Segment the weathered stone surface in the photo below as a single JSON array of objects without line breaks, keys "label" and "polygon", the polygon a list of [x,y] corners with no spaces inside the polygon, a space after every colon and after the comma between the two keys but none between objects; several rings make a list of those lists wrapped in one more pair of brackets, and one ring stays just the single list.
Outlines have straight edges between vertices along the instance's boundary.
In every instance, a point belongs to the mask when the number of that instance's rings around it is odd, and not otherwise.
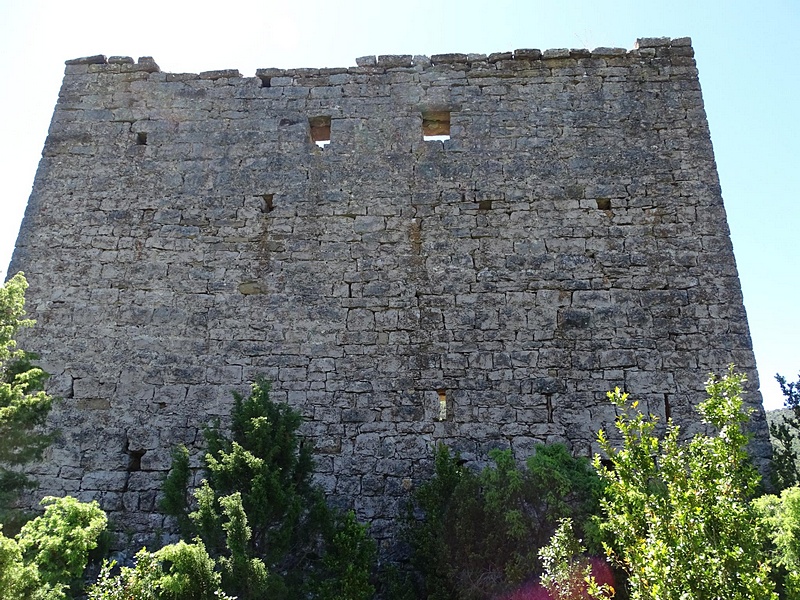
[{"label": "weathered stone surface", "polygon": [[514,51],[514,58],[521,60],[537,60],[541,58],[542,54],[541,50],[537,49],[518,49]]},{"label": "weathered stone surface", "polygon": [[[635,47],[638,48],[643,48],[666,47],[671,45],[672,41],[670,37],[646,37],[637,39]],[[679,42],[680,43],[675,45],[684,45],[683,43]],[[687,38],[679,38],[683,40]]]},{"label": "weathered stone surface", "polygon": [[597,56],[624,56],[628,51],[624,48],[599,47],[592,50],[591,54]]},{"label": "weathered stone surface", "polygon": [[377,57],[377,65],[388,68],[393,67],[408,67],[412,66],[412,55],[382,55]]},{"label": "weathered stone surface", "polygon": [[241,76],[238,70],[234,69],[226,69],[222,70],[217,70],[207,71],[199,73],[199,78],[202,79],[214,80],[224,78],[237,78]]},{"label": "weathered stone surface", "polygon": [[464,63],[468,62],[468,55],[460,53],[447,53],[445,54],[432,55],[430,58],[433,64],[441,64]]},{"label": "weathered stone surface", "polygon": [[[690,41],[640,39],[640,50],[519,50],[489,55],[363,57],[350,69],[260,69],[253,79],[232,70],[190,74],[159,73],[155,61],[92,57],[70,61],[10,270],[24,270],[29,281],[28,308],[38,326],[25,332],[27,346],[41,355],[54,391],[62,396],[51,417],[62,436],[37,471],[42,494],[76,493],[102,502],[118,529],[144,534],[166,527],[155,500],[174,444],[188,444],[198,465],[203,426],[230,411],[233,391],[244,392],[259,375],[271,379],[273,398],[293,404],[307,419],[302,429],[316,444],[320,484],[374,523],[376,534],[389,536],[399,501],[428,474],[434,444],[449,443],[469,461],[484,461],[490,447],[511,448],[520,459],[538,442],[564,441],[578,455],[596,451],[595,432],[615,419],[605,391],[620,385],[651,410],[694,428],[706,374],[734,362],[749,375],[756,461],[763,466],[769,451],[751,345]],[[423,141],[423,114],[436,111],[446,141]],[[331,142],[321,149],[312,139],[312,128],[324,123]]]},{"label": "weathered stone surface", "polygon": [[377,64],[376,55],[371,55],[369,56],[365,56],[356,58],[356,62],[357,66],[361,67],[368,66],[373,66]]},{"label": "weathered stone surface", "polygon": [[565,48],[559,49],[548,49],[543,52],[542,58],[546,59],[563,58],[568,58],[570,55],[570,50]]},{"label": "weathered stone surface", "polygon": [[140,70],[153,73],[161,72],[159,67],[152,57],[145,56],[143,57],[139,57],[135,66]]},{"label": "weathered stone surface", "polygon": [[94,55],[92,56],[82,57],[65,61],[65,65],[97,64],[106,64],[106,57],[103,55]]}]

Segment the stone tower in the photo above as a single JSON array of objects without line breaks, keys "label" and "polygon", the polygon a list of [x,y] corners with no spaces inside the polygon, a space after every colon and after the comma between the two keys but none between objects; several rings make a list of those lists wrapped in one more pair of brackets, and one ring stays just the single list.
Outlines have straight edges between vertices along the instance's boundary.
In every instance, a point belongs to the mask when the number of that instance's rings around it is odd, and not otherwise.
[{"label": "stone tower", "polygon": [[567,442],[574,454],[591,454],[597,429],[615,418],[604,393],[617,385],[634,394],[648,410],[695,430],[705,377],[734,363],[749,375],[755,460],[766,465],[769,447],[752,349],[690,39],[640,38],[635,49],[519,50],[488,55],[388,56],[358,58],[356,68],[259,70],[253,78],[228,70],[191,74],[163,73],[151,58],[89,57],[69,62],[10,271],[24,270],[30,283],[28,311],[38,322],[25,343],[41,355],[54,393],[63,397],[51,416],[62,435],[38,470],[42,493],[97,498],[119,527],[144,536],[164,525],[155,503],[173,446],[183,442],[199,453],[202,427],[230,410],[233,389],[244,393],[259,375],[272,380],[273,398],[299,408],[316,449],[318,480],[337,501],[354,507],[379,537],[391,535],[391,522],[409,487],[427,474],[434,443],[447,442],[471,461],[484,461],[489,448],[508,447],[524,458],[536,442]]}]

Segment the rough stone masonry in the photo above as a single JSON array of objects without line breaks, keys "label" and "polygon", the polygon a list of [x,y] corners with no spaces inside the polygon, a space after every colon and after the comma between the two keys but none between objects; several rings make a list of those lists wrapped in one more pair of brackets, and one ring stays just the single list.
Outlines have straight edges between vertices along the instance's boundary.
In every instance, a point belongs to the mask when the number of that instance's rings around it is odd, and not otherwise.
[{"label": "rough stone masonry", "polygon": [[605,392],[617,385],[634,394],[647,410],[696,431],[706,375],[734,364],[748,374],[755,460],[764,467],[770,453],[752,348],[690,39],[644,38],[633,49],[521,50],[486,55],[386,56],[359,58],[355,68],[261,69],[248,78],[231,69],[193,74],[163,73],[152,59],[96,56],[69,61],[10,270],[24,270],[30,283],[28,306],[38,325],[25,338],[51,374],[51,391],[62,397],[51,417],[62,436],[36,471],[44,493],[99,500],[120,530],[139,540],[167,526],[155,506],[173,445],[188,444],[198,461],[204,424],[229,413],[233,389],[244,393],[259,375],[272,380],[273,398],[299,408],[316,449],[318,480],[337,502],[354,507],[379,538],[390,538],[397,509],[429,469],[435,443],[448,443],[470,461],[484,462],[489,449],[502,446],[525,458],[536,442],[566,442],[576,456],[593,453],[597,429],[615,419]]}]

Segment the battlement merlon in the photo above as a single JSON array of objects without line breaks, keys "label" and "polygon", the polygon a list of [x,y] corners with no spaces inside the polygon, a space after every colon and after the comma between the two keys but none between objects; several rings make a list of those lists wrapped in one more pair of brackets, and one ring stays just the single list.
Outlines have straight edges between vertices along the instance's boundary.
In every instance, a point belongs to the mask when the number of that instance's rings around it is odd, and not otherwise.
[{"label": "battlement merlon", "polygon": [[[662,59],[669,58],[671,66],[695,67],[691,37],[672,38],[668,37],[646,37],[637,39],[634,49],[600,47],[593,49],[525,49],[487,54],[444,53],[430,56],[414,55],[393,55],[365,56],[356,58],[356,67],[326,68],[297,68],[293,69],[259,68],[254,76],[269,87],[271,78],[305,79],[348,74],[378,74],[399,70],[456,69],[460,70],[517,71],[528,68],[562,68],[572,66],[622,66],[633,60]],[[90,73],[163,73],[152,57],[141,57],[135,62],[132,57],[95,55],[67,60],[65,74],[70,75]],[[222,69],[198,73],[164,73],[166,81],[201,79],[209,80],[243,78],[237,69]]]}]

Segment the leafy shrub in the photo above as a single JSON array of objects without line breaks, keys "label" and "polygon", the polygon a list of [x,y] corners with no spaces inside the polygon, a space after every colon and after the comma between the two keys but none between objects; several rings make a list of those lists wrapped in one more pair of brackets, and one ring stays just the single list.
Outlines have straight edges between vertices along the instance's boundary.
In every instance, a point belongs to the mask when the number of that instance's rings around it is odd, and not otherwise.
[{"label": "leafy shrub", "polygon": [[661,600],[681,598],[724,598],[728,600],[772,599],[777,597],[768,575],[769,569],[761,559],[762,540],[758,534],[757,515],[750,502],[759,480],[746,455],[747,436],[741,428],[747,419],[741,398],[744,376],[731,372],[721,379],[710,378],[706,386],[709,398],[698,406],[703,422],[718,430],[716,436],[698,434],[686,443],[679,442],[679,427],[669,422],[665,436],[661,439],[655,435],[656,418],[643,416],[636,405],[617,389],[608,397],[620,410],[616,425],[623,438],[623,449],[614,449],[602,430],[599,434],[600,444],[612,463],[607,469],[596,456],[594,465],[607,485],[602,503],[604,516],[601,528],[605,535],[607,556],[628,574],[631,600]]},{"label": "leafy shrub", "polygon": [[204,458],[206,479],[194,494],[196,509],[188,515],[188,453],[184,450],[176,451],[174,467],[165,483],[166,494],[162,507],[167,513],[176,516],[185,528],[194,528],[212,556],[217,557],[224,590],[244,598],[294,598],[308,595],[325,600],[370,598],[374,591],[369,579],[375,552],[374,543],[352,515],[343,515],[328,507],[320,490],[311,483],[313,464],[310,448],[302,445],[297,431],[301,423],[301,416],[288,406],[270,401],[268,383],[254,382],[249,398],[236,395],[231,415],[231,437],[224,435],[218,426],[206,432],[208,451]]},{"label": "leafy shrub", "polygon": [[782,596],[791,600],[800,600],[800,485],[783,490],[780,496],[770,495],[764,496],[755,500],[754,504],[767,530],[772,546],[770,554],[770,561],[782,586]]},{"label": "leafy shrub", "polygon": [[46,507],[43,515],[25,524],[17,538],[24,562],[35,566],[38,572],[38,576],[43,585],[57,591],[65,589],[74,583],[78,583],[87,563],[89,551],[96,547],[99,536],[106,529],[107,517],[95,502],[83,503],[70,496],[62,498],[46,497],[40,503]]},{"label": "leafy shrub", "polygon": [[326,525],[325,538],[327,540],[324,554],[322,558],[323,576],[317,579],[315,594],[318,599],[335,600],[366,599],[372,596],[374,588],[369,581],[370,565],[374,562],[375,546],[368,538],[366,527],[358,522],[353,511],[341,512],[333,512]]},{"label": "leafy shrub", "polygon": [[113,560],[104,562],[97,580],[88,590],[88,600],[157,600],[157,582],[162,573],[153,553],[143,549],[135,555],[135,567],[120,567],[118,574],[113,574],[117,566]]},{"label": "leafy shrub", "polygon": [[136,556],[135,568],[122,567],[116,575],[112,574],[116,565],[112,562],[105,563],[97,581],[88,591],[88,600],[234,600],[220,591],[220,575],[214,571],[215,561],[208,555],[201,541],[196,540],[191,544],[181,541],[176,544],[169,545],[152,554],[143,548]]},{"label": "leafy shrub", "polygon": [[2,526],[0,526],[0,600],[21,600],[40,587],[36,570],[32,565],[24,565],[22,558],[22,554],[17,543],[13,539],[5,537],[2,533]]},{"label": "leafy shrub", "polygon": [[[597,507],[600,483],[586,459],[572,458],[563,445],[539,445],[523,471],[517,467],[510,451],[493,450],[489,456],[495,464],[477,473],[464,466],[458,455],[452,456],[446,447],[441,446],[435,451],[435,476],[416,491],[407,521],[407,536],[412,548],[412,564],[425,580],[419,596],[437,600],[489,598],[506,592],[539,573],[538,549],[547,543],[560,518],[572,514],[584,529]],[[423,514],[423,519],[415,519],[414,508]]]},{"label": "leafy shrub", "polygon": [[98,538],[107,525],[106,516],[96,503],[82,503],[71,497],[59,498],[46,497],[41,503],[46,506],[44,514],[25,524],[16,539],[7,538],[0,533],[0,600],[62,600],[67,598],[67,590],[72,586],[79,591],[81,586],[81,577],[86,565],[89,551],[96,547]]}]

